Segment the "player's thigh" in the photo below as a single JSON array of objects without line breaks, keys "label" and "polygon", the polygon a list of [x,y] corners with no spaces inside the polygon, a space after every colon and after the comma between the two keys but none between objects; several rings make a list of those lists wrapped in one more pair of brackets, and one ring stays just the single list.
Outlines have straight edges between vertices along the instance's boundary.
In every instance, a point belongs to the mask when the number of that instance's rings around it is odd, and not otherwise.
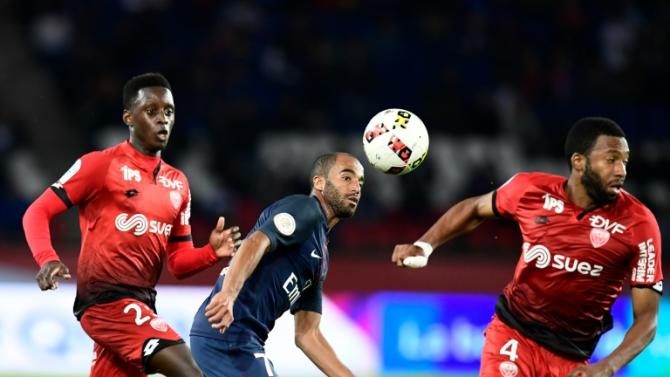
[{"label": "player's thigh", "polygon": [[553,353],[547,349],[543,349],[541,353],[542,355],[542,361],[536,368],[538,374],[545,376],[566,376],[573,370],[579,366],[588,365],[588,361],[586,360],[580,361],[566,358]]},{"label": "player's thigh", "polygon": [[125,362],[132,365],[142,371],[153,372],[149,367],[149,363],[155,354],[164,349],[184,342],[181,338],[169,325],[144,303],[133,299],[122,299],[113,302],[95,305],[88,308],[81,319],[82,328],[95,342],[105,349],[113,353]]},{"label": "player's thigh", "polygon": [[108,350],[96,343],[94,345],[94,352],[89,377],[146,377],[145,373],[134,365],[128,363],[115,353]]},{"label": "player's thigh", "polygon": [[184,342],[183,343],[164,348],[159,351],[155,352],[153,357],[148,361],[145,370],[160,373],[166,376],[173,377],[181,376],[186,377],[193,377],[202,376],[202,372],[198,367],[193,359],[190,351]]},{"label": "player's thigh", "polygon": [[485,340],[481,358],[480,373],[480,377],[536,377],[534,366],[536,350],[531,342],[516,331],[503,323],[496,317],[487,327],[485,333]]},{"label": "player's thigh", "polygon": [[278,376],[270,359],[266,357],[264,350],[260,347],[253,347],[231,348],[224,344],[219,340],[198,336],[190,336],[190,343],[193,356],[205,377],[235,376],[244,377],[274,377]]}]

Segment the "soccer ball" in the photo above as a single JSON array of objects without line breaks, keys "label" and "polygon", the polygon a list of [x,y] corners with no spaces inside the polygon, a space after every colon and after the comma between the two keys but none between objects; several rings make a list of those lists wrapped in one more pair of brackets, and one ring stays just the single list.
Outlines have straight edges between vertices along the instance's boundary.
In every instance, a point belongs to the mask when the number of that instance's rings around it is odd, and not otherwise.
[{"label": "soccer ball", "polygon": [[366,156],[373,167],[384,173],[394,175],[404,175],[414,170],[423,162],[427,155],[429,143],[429,139],[426,127],[418,116],[409,111],[401,109],[387,109],[376,114],[368,123],[363,136],[363,145]]}]

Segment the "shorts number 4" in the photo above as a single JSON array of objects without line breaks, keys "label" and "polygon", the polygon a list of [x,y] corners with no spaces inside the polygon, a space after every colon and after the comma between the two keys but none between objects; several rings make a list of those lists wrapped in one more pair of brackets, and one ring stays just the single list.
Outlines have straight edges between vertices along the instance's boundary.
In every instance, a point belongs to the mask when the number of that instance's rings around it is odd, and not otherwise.
[{"label": "shorts number 4", "polygon": [[510,339],[509,341],[504,344],[501,348],[499,352],[501,355],[505,355],[509,357],[509,360],[513,362],[517,360],[518,358],[518,341],[514,339]]}]

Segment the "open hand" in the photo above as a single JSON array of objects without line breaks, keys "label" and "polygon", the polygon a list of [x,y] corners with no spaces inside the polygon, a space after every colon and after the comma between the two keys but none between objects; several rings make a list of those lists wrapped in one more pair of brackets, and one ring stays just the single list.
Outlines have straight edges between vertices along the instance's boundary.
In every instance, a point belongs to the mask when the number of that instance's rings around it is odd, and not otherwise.
[{"label": "open hand", "polygon": [[233,256],[237,248],[241,243],[241,234],[237,225],[227,229],[224,229],[225,223],[225,217],[219,217],[217,224],[210,234],[209,243],[219,258]]},{"label": "open hand", "polygon": [[55,278],[63,278],[67,280],[71,279],[68,267],[60,261],[56,260],[54,261],[50,261],[45,264],[36,275],[36,280],[39,287],[42,291],[50,289],[54,290],[58,288],[58,282]]},{"label": "open hand", "polygon": [[216,329],[222,334],[230,325],[234,321],[233,312],[234,299],[230,295],[220,291],[212,297],[210,302],[205,309],[205,315],[212,326],[212,328]]}]

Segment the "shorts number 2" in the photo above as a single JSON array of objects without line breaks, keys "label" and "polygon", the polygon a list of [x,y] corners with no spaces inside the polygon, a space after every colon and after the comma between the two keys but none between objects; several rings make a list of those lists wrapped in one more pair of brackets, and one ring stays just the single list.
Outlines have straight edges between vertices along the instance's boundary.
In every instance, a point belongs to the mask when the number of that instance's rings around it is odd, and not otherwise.
[{"label": "shorts number 2", "polygon": [[149,316],[141,317],[141,310],[140,306],[134,303],[132,303],[127,305],[124,309],[124,313],[126,314],[131,310],[135,310],[136,312],[135,319],[135,323],[139,326],[140,326],[147,321],[151,319],[151,317]]}]

